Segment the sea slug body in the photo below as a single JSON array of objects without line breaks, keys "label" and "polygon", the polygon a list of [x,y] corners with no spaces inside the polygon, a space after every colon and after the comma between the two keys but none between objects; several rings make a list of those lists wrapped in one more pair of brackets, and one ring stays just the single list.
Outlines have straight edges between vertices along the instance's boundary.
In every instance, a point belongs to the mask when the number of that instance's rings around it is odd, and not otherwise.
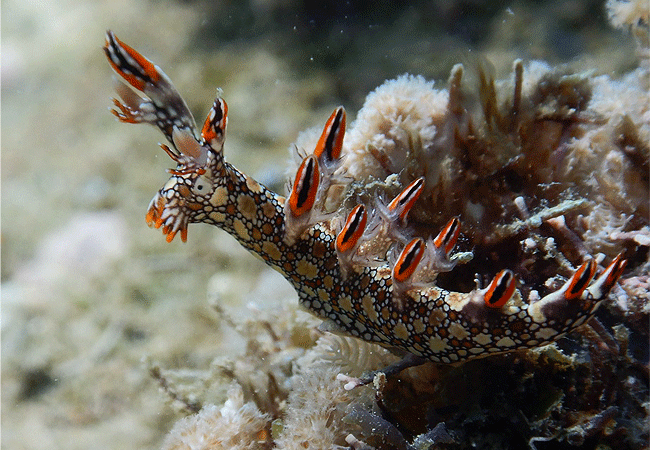
[{"label": "sea slug body", "polygon": [[[161,130],[169,144],[161,146],[177,165],[169,179],[152,200],[146,216],[148,224],[162,230],[169,242],[178,234],[186,242],[189,223],[207,223],[223,229],[280,273],[293,285],[304,307],[327,323],[328,329],[400,350],[437,363],[458,363],[487,355],[543,346],[567,334],[590,319],[616,283],[627,263],[620,253],[602,268],[595,259],[587,258],[565,282],[540,299],[536,290],[523,288],[514,268],[486,269],[495,276],[485,288],[478,285],[468,293],[448,290],[435,283],[439,274],[453,271],[469,259],[470,254],[453,253],[465,219],[455,211],[433,226],[423,226],[423,213],[413,214],[414,208],[434,203],[439,194],[435,185],[445,164],[457,165],[439,154],[423,173],[411,175],[408,163],[398,161],[405,158],[377,147],[377,142],[353,149],[345,149],[346,111],[337,107],[327,122],[313,152],[302,159],[287,199],[278,195],[225,161],[223,152],[228,110],[224,100],[217,97],[200,131],[184,101],[161,69],[108,31],[104,50],[113,69],[126,83],[117,90],[123,101],[115,100],[115,116],[122,122],[152,124]],[[389,188],[368,193],[354,183],[364,177],[345,165],[355,161],[351,152],[370,154],[378,167],[390,176],[401,163],[399,190],[388,195]],[[458,110],[452,103],[463,70],[455,68],[451,82],[445,126],[438,126],[440,147],[471,125],[460,120]],[[517,124],[493,111],[491,119],[495,128],[515,128]],[[332,190],[343,191],[337,208],[330,209]],[[521,89],[521,66],[516,84]],[[444,216],[444,208],[431,215]],[[522,100],[516,95],[515,108]]]}]

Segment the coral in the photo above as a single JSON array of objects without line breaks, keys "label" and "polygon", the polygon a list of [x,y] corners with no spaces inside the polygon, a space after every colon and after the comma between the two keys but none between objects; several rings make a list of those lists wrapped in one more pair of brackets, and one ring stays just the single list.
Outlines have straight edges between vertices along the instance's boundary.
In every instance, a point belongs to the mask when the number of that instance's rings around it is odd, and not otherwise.
[{"label": "coral", "polygon": [[351,396],[336,379],[336,375],[339,371],[336,366],[325,367],[321,366],[309,366],[307,371],[299,371],[291,378],[291,389],[287,402],[287,411],[285,416],[282,420],[282,429],[275,440],[276,448],[283,449],[303,449],[316,450],[326,448],[345,448],[345,424],[341,421],[344,415],[345,407],[349,402]]},{"label": "coral", "polygon": [[[389,80],[368,95],[362,109],[358,112],[355,124],[346,135],[343,152],[346,156],[344,163],[349,175],[356,180],[362,180],[372,176],[376,178],[383,178],[392,173],[400,173],[412,158],[408,151],[414,143],[425,149],[435,146],[435,138],[441,134],[437,131],[444,126],[445,114],[448,102],[448,91],[434,89],[434,83],[426,80],[421,76],[403,75],[394,80]],[[438,165],[442,161],[435,161]]]},{"label": "coral", "polygon": [[261,450],[271,448],[270,441],[270,427],[269,416],[260,412],[252,402],[244,403],[242,390],[240,386],[234,384],[228,393],[228,398],[222,407],[214,405],[206,405],[195,415],[186,417],[177,422],[166,438],[162,446],[162,450],[218,450],[222,449],[245,450]]},{"label": "coral", "polygon": [[[377,368],[384,367],[395,362],[398,357],[389,351],[374,344],[328,333],[326,333],[318,339],[312,351],[303,356],[300,360],[300,366],[305,366],[325,361],[330,365],[339,367],[339,371],[354,377],[362,376],[363,372]],[[316,361],[310,361],[309,358],[316,358]]]},{"label": "coral", "polygon": [[610,22],[614,27],[624,29],[629,29],[634,35],[637,42],[637,50],[643,66],[647,69],[650,62],[650,7],[646,1],[642,0],[633,0],[629,1],[615,0],[609,0],[605,3]]},{"label": "coral", "polygon": [[650,23],[650,8],[647,2],[641,1],[640,0],[632,1],[608,0],[606,3],[606,7],[610,21],[613,26],[618,28],[631,27],[641,27]]}]

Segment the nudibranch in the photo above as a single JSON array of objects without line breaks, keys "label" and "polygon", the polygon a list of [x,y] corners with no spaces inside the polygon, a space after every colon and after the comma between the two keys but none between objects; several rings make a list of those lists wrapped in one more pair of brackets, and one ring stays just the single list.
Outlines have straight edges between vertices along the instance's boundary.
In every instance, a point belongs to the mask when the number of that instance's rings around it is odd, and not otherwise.
[{"label": "nudibranch", "polygon": [[332,113],[312,153],[302,159],[287,197],[276,194],[225,161],[223,152],[228,110],[225,100],[216,98],[200,132],[187,105],[163,70],[108,31],[104,50],[111,66],[124,82],[117,88],[122,101],[114,100],[114,115],[122,122],[152,124],[162,131],[170,145],[160,145],[176,164],[168,181],[151,201],[145,219],[150,226],[161,229],[170,243],[177,234],[186,242],[189,223],[213,224],[231,234],[238,242],[283,275],[295,289],[304,308],[325,321],[327,329],[388,347],[437,363],[453,364],[488,355],[538,347],[554,341],[588,321],[620,277],[627,261],[619,254],[604,268],[594,258],[586,258],[561,286],[551,287],[546,295],[524,295],[515,272],[506,268],[498,271],[490,283],[462,293],[441,288],[435,281],[439,273],[451,271],[470,255],[453,252],[461,232],[462,217],[448,217],[446,225],[426,236],[409,223],[409,213],[427,192],[427,177],[414,178],[392,199],[384,195],[358,196],[354,205],[347,201],[331,207],[327,201],[331,188],[351,186],[351,177],[342,166],[342,150],[346,129],[346,111],[340,106]]}]

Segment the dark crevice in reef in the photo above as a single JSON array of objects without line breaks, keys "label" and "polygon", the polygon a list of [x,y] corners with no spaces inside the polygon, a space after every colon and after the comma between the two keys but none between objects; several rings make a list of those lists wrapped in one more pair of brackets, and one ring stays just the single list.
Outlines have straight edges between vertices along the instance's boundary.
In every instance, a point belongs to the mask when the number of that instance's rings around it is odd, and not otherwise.
[{"label": "dark crevice in reef", "polygon": [[35,368],[24,372],[22,378],[22,383],[20,391],[17,397],[18,401],[24,401],[33,400],[56,386],[57,381],[47,368]]}]

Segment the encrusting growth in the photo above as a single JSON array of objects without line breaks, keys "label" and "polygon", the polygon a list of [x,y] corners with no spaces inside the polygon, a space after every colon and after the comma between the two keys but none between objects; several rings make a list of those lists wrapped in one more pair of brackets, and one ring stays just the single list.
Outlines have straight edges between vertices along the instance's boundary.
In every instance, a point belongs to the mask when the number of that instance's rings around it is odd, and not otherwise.
[{"label": "encrusting growth", "polygon": [[[121,83],[114,113],[121,122],[152,124],[161,130],[171,146],[161,146],[177,165],[170,178],[152,200],[146,216],[147,224],[161,229],[170,242],[178,233],[185,242],[189,223],[205,223],[217,226],[234,236],[244,247],[260,256],[292,284],[305,308],[327,322],[328,329],[400,350],[437,363],[457,363],[492,354],[542,346],[555,340],[588,321],[620,277],[626,262],[620,254],[598,273],[596,260],[586,260],[562,287],[541,298],[522,294],[515,273],[504,267],[488,285],[468,292],[451,292],[436,285],[437,274],[450,271],[467,259],[452,253],[460,234],[461,220],[451,214],[444,219],[447,225],[434,231],[435,236],[420,235],[410,223],[414,204],[437,195],[430,183],[435,174],[413,177],[399,194],[389,202],[381,195],[348,195],[355,205],[327,211],[328,195],[332,187],[350,185],[354,174],[341,163],[347,115],[343,107],[336,108],[327,122],[313,153],[305,157],[297,172],[288,197],[279,196],[225,161],[223,151],[227,119],[227,104],[217,97],[199,134],[190,110],[161,69],[108,31],[104,50],[113,69],[131,88]],[[396,155],[387,155],[370,145],[366,147],[383,169],[390,170]],[[515,127],[491,109],[485,113],[494,120],[494,128]],[[521,64],[513,106],[516,112],[521,101]],[[455,68],[449,98],[459,94],[452,87],[459,84],[462,70]],[[456,129],[441,130],[441,145],[453,138]],[[450,104],[448,114],[459,115]],[[471,126],[457,122],[458,127]]]}]

